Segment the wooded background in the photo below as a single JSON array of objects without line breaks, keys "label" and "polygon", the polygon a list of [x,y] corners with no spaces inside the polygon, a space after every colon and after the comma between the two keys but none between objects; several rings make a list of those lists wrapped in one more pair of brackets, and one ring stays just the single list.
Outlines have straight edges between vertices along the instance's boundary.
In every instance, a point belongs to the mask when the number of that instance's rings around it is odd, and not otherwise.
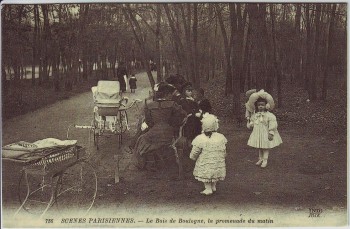
[{"label": "wooded background", "polygon": [[[286,4],[264,3],[170,3],[148,4],[85,4],[2,5],[2,76],[3,96],[10,96],[20,102],[22,98],[23,84],[22,79],[30,77],[32,87],[42,87],[48,90],[71,90],[82,82],[91,79],[106,79],[115,77],[117,62],[125,61],[129,67],[132,60],[141,68],[145,70],[152,86],[171,74],[178,73],[182,75],[196,87],[219,76],[225,76],[225,95],[232,95],[233,113],[240,116],[240,94],[251,88],[263,89],[276,95],[279,107],[283,106],[282,83],[288,83],[292,87],[303,87],[308,93],[308,100],[326,99],[330,83],[346,81],[347,49],[347,5],[334,3],[290,3]],[[150,59],[157,64],[156,76],[152,75],[149,64]]]}]

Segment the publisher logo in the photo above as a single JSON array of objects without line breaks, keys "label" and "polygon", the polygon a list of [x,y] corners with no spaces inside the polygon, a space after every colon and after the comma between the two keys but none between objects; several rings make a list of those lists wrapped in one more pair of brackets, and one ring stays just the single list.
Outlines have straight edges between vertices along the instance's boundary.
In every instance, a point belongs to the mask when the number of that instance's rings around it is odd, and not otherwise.
[{"label": "publisher logo", "polygon": [[320,217],[320,216],[323,211],[322,209],[314,208],[309,208],[309,218],[311,218]]}]

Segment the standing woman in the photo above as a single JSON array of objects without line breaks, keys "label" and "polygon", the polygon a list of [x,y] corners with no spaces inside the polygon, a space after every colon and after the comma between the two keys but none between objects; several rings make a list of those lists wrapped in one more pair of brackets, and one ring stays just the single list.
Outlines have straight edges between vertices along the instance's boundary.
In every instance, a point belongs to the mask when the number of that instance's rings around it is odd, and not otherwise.
[{"label": "standing woman", "polygon": [[125,65],[123,61],[120,61],[119,66],[118,64],[117,75],[120,86],[122,92],[125,92],[126,90],[126,84],[124,76],[125,76],[129,75],[127,74],[127,70]]},{"label": "standing woman", "polygon": [[140,135],[135,144],[134,151],[138,159],[139,167],[144,167],[145,163],[144,162],[145,155],[161,148],[167,146],[171,145],[174,137],[174,129],[178,129],[181,125],[184,118],[185,118],[186,114],[181,108],[178,104],[171,100],[173,91],[176,89],[172,86],[167,84],[161,84],[157,89],[156,95],[157,95],[154,101],[147,101],[145,104],[145,121],[142,125],[142,128],[145,133]]},{"label": "standing woman", "polygon": [[196,99],[200,110],[201,112],[201,116],[206,113],[212,113],[212,107],[208,99],[206,98],[205,97],[204,92],[205,94],[204,89],[200,88],[198,91]]}]

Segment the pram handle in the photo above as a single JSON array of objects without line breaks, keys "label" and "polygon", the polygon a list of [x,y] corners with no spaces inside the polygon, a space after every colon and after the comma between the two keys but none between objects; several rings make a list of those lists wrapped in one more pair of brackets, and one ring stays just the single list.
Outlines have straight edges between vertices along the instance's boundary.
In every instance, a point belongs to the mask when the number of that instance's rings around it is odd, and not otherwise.
[{"label": "pram handle", "polygon": [[84,129],[91,129],[92,127],[93,126],[81,125],[74,125],[75,128]]},{"label": "pram handle", "polygon": [[142,100],[138,99],[133,99],[133,100],[129,106],[126,106],[126,104],[122,104],[121,102],[122,107],[123,106],[122,110],[126,110],[131,108],[132,107],[136,104],[140,102],[142,102]]},{"label": "pram handle", "polygon": [[93,124],[89,125],[79,125],[73,124],[69,126],[66,133],[66,138],[69,139],[70,139],[69,136],[70,129],[73,127],[79,129],[94,129],[94,128]]}]

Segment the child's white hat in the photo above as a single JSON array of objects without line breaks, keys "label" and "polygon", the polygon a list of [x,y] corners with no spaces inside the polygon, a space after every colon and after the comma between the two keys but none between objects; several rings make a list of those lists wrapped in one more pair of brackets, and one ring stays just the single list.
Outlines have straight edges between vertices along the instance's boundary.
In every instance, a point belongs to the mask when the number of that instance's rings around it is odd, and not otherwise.
[{"label": "child's white hat", "polygon": [[205,115],[204,113],[202,120],[201,119],[202,125],[202,131],[205,132],[213,131],[217,131],[219,127],[219,122],[218,118],[214,115],[207,113]]},{"label": "child's white hat", "polygon": [[263,90],[258,91],[250,95],[248,102],[244,105],[246,105],[246,109],[250,112],[254,112],[255,110],[255,102],[259,99],[257,98],[262,98],[266,100],[267,101],[266,108],[268,110],[273,110],[275,106],[274,100],[272,96],[268,93]]},{"label": "child's white hat", "polygon": [[248,98],[254,93],[258,90],[255,89],[251,89],[249,90],[245,93],[247,98]]}]

